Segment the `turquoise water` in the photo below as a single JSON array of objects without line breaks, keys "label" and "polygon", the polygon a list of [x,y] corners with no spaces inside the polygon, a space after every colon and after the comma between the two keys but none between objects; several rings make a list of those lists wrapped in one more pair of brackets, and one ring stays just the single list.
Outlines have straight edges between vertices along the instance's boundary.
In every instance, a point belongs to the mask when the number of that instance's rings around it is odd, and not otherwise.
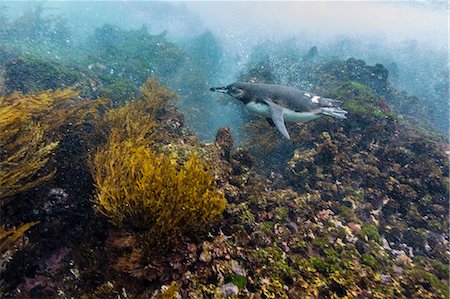
[{"label": "turquoise water", "polygon": [[[448,4],[440,1],[370,2],[250,2],[52,1],[0,1],[0,297],[11,298],[369,298],[445,298],[448,294],[449,153]],[[264,93],[230,89],[233,82],[274,84]],[[296,89],[294,99],[288,97],[287,87]]]}]

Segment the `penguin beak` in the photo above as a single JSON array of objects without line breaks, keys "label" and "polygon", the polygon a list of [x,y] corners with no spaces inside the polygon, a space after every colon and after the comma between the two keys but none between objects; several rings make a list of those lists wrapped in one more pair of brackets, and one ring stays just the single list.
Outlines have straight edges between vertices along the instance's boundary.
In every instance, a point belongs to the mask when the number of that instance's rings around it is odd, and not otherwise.
[{"label": "penguin beak", "polygon": [[213,87],[209,89],[211,90],[210,91],[216,92],[220,92],[223,93],[228,94],[228,89],[225,87]]}]

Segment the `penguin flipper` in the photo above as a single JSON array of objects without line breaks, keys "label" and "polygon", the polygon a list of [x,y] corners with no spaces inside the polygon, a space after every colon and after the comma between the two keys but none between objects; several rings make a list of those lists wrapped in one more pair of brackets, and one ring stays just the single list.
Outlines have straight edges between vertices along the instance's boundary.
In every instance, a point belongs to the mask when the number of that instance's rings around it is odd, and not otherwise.
[{"label": "penguin flipper", "polygon": [[275,124],[271,118],[266,118],[266,119],[270,126],[274,127],[275,125]]},{"label": "penguin flipper", "polygon": [[290,137],[285,125],[283,113],[283,107],[280,106],[274,103],[272,100],[268,99],[264,99],[264,102],[270,107],[271,117],[272,120],[279,132],[285,137],[290,141]]}]

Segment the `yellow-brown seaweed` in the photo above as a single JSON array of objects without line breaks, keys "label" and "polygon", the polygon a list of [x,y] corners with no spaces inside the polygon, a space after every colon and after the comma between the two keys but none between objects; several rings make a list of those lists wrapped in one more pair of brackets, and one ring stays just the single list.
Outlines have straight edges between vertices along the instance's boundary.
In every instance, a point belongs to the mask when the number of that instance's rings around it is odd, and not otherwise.
[{"label": "yellow-brown seaweed", "polygon": [[225,206],[224,195],[215,188],[211,174],[205,169],[205,165],[192,155],[185,165],[178,164],[171,155],[157,154],[138,141],[130,139],[120,142],[116,134],[112,134],[106,147],[98,151],[95,155],[92,165],[97,192],[95,200],[98,210],[119,227],[129,228],[148,231],[156,243],[160,241],[169,242],[186,232],[198,230],[215,219],[221,214]]},{"label": "yellow-brown seaweed", "polygon": [[149,142],[158,137],[155,131],[157,127],[156,115],[159,109],[163,107],[171,100],[176,100],[177,96],[166,88],[159,85],[158,81],[153,78],[146,81],[141,88],[141,92],[144,98],[140,100],[137,100],[122,107],[113,109],[109,109],[101,119],[97,119],[95,126],[98,134],[101,138],[106,139],[112,134],[121,141],[131,139],[143,141],[145,139]]},{"label": "yellow-brown seaweed", "polygon": [[8,229],[6,229],[4,225],[0,227],[0,254],[2,254],[6,251],[10,249],[13,244],[19,239],[20,239],[27,230],[38,223],[39,222],[29,222],[31,223],[26,223],[21,225],[17,228],[15,227]]},{"label": "yellow-brown seaweed", "polygon": [[206,168],[206,164],[200,161],[194,154],[183,164],[170,154],[158,154],[154,151],[155,139],[161,134],[156,117],[156,111],[175,95],[161,87],[153,80],[149,80],[141,89],[145,99],[133,102],[121,108],[108,111],[104,119],[99,121],[98,130],[107,139],[106,144],[98,149],[91,159],[91,167],[97,191],[94,201],[98,210],[108,218],[111,222],[120,227],[145,232],[147,243],[158,246],[170,244],[183,234],[200,230],[223,212],[226,202],[223,194],[216,188],[212,175]]},{"label": "yellow-brown seaweed", "polygon": [[104,102],[101,100],[80,102],[77,98],[78,93],[71,89],[48,91],[25,95],[17,92],[7,97],[0,97],[0,199],[25,191],[34,186],[53,177],[56,170],[51,167],[46,168],[53,152],[58,146],[61,135],[60,128],[64,125],[77,125],[83,122],[86,116],[97,111],[95,107]]}]

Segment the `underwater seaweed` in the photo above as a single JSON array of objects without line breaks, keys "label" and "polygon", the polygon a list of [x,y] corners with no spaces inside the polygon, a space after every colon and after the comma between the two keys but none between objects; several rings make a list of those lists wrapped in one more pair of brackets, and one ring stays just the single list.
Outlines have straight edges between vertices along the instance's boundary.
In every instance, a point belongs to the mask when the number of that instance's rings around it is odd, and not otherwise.
[{"label": "underwater seaweed", "polygon": [[224,195],[215,188],[211,174],[205,170],[205,165],[198,160],[194,155],[184,165],[180,165],[169,155],[158,155],[138,140],[128,139],[120,142],[117,134],[112,134],[107,145],[95,154],[92,164],[94,179],[97,189],[95,201],[97,209],[116,225],[123,228],[145,231],[151,243],[157,246],[164,246],[177,240],[182,234],[199,230],[219,216],[225,207]]},{"label": "underwater seaweed", "polygon": [[170,100],[176,98],[175,94],[160,86],[155,79],[150,79],[140,88],[144,99],[135,101],[120,108],[110,109],[102,119],[98,119],[96,129],[105,142],[91,158],[91,167],[95,184],[97,188],[97,194],[94,200],[97,209],[116,225],[126,229],[135,229],[146,234],[150,245],[165,246],[172,243],[183,234],[199,230],[219,216],[225,207],[224,195],[216,188],[212,175],[206,168],[206,164],[202,162],[193,154],[182,163],[171,153],[156,154],[155,150],[161,150],[159,139],[166,136],[157,118],[159,110],[167,106]]},{"label": "underwater seaweed", "polygon": [[151,76],[157,76],[166,82],[173,77],[186,59],[187,55],[171,42],[167,41],[164,35],[151,35],[145,26],[135,30],[125,30],[113,25],[105,24],[100,28],[96,29],[93,35],[88,38],[89,50],[89,55],[84,58],[84,64],[97,74],[105,85],[110,85],[119,80],[124,80],[138,86],[142,84]]},{"label": "underwater seaweed", "polygon": [[29,222],[31,223],[26,223],[21,225],[17,228],[15,227],[7,229],[4,225],[0,227],[0,254],[4,254],[6,251],[11,250],[11,246],[19,239],[21,238],[28,229],[37,224],[39,223],[37,222]]},{"label": "underwater seaweed", "polygon": [[[0,15],[0,44],[7,46],[12,51],[24,53],[30,53],[36,56],[45,57],[56,57],[62,60],[67,58],[73,55],[73,42],[69,26],[63,17],[55,15],[48,15],[44,12],[48,7],[41,3],[39,3],[23,11],[22,15],[13,20],[5,15]],[[2,12],[6,11],[8,7],[1,7]]]},{"label": "underwater seaweed", "polygon": [[[289,206],[278,202],[274,208],[265,203],[259,208],[266,211],[249,218],[247,209],[243,209],[240,224],[247,228],[254,221],[261,222],[251,238],[261,247],[250,255],[248,268],[259,275],[254,280],[260,283],[256,288],[263,290],[263,278],[279,279],[290,288],[289,297],[296,298],[311,296],[315,298],[350,297],[373,297],[442,298],[448,293],[447,268],[441,265],[448,263],[448,216],[448,158],[443,159],[448,148],[442,141],[449,142],[425,129],[418,129],[417,122],[405,123],[398,108],[409,103],[390,86],[385,69],[382,65],[367,66],[363,61],[351,60],[337,61],[315,67],[311,65],[307,80],[313,85],[312,89],[342,101],[350,116],[347,122],[336,122],[324,118],[314,123],[291,127],[294,147],[279,149],[279,139],[270,138],[270,128],[266,125],[262,131],[258,125],[248,128],[249,143],[254,156],[278,161],[285,157],[291,157],[284,170],[279,170],[283,179],[277,186],[282,188],[291,187],[302,197],[317,196],[308,207],[304,205],[296,209],[297,222],[301,227],[289,224],[293,231],[311,229],[299,238],[295,236],[280,246],[272,246],[277,240],[273,233],[286,234],[274,221],[277,208]],[[260,80],[272,76],[249,69],[248,73]],[[425,257],[434,261],[420,265],[414,264]],[[266,196],[261,193],[249,206]],[[284,250],[289,258],[285,262],[281,257]],[[305,82],[289,82],[289,84],[302,86]],[[320,227],[307,225],[310,220]],[[293,216],[291,209],[287,215]],[[266,297],[274,295],[267,292]]]},{"label": "underwater seaweed", "polygon": [[71,89],[48,91],[25,95],[17,92],[5,97],[0,97],[0,143],[0,199],[25,191],[53,177],[56,170],[51,168],[45,169],[58,145],[61,137],[59,131],[62,126],[67,125],[76,126],[81,124],[87,115],[96,112],[95,106],[102,104],[102,100],[80,102],[77,98],[78,93]]},{"label": "underwater seaweed", "polygon": [[[7,40],[9,44],[0,46],[0,94],[8,94],[16,90],[24,92],[72,86],[81,94],[33,112],[22,121],[18,120],[0,134],[10,134],[0,152],[0,161],[9,160],[0,170],[12,174],[8,167],[20,169],[17,175],[28,173],[27,177],[12,176],[24,190],[49,179],[31,192],[16,194],[8,204],[5,223],[22,223],[38,219],[40,223],[29,237],[32,246],[24,247],[27,237],[14,242],[13,248],[26,247],[7,265],[3,283],[5,297],[158,298],[445,298],[448,290],[448,149],[432,136],[402,123],[407,115],[424,119],[434,106],[424,107],[422,99],[396,92],[391,86],[386,68],[379,64],[371,66],[358,59],[325,61],[315,46],[303,54],[293,40],[279,43],[265,42],[248,57],[250,69],[239,77],[244,81],[286,84],[342,100],[351,117],[344,123],[324,118],[311,123],[290,125],[292,143],[280,139],[278,132],[263,121],[254,122],[242,132],[240,123],[234,123],[226,104],[215,106],[206,87],[235,75],[243,60],[229,58],[214,35],[208,32],[178,45],[168,42],[164,34],[151,35],[147,29],[133,30],[106,25],[88,39],[84,49],[75,49],[64,27],[54,33],[62,38],[54,39],[49,29],[58,23],[56,19],[43,17],[38,10],[14,23],[0,16],[0,41]],[[111,106],[99,113],[82,98],[107,95]],[[140,86],[149,76],[157,76],[180,95],[179,111],[172,103],[178,97],[153,79]],[[234,129],[220,129],[214,142],[203,144],[198,139],[209,139],[224,120]],[[19,114],[1,113],[0,123],[9,121]],[[43,57],[60,53],[74,53],[49,61]],[[232,135],[237,132],[237,145],[243,145],[248,149],[234,148]],[[66,36],[68,45],[55,51]],[[197,234],[208,228],[208,236]],[[220,218],[211,228],[207,224]],[[186,122],[197,136],[185,127]],[[5,31],[16,32],[16,38]]]},{"label": "underwater seaweed", "polygon": [[26,231],[38,223],[39,222],[31,222],[20,225],[19,227],[14,227],[8,228],[4,225],[0,226],[0,295],[2,292],[4,287],[5,287],[2,275],[5,271],[7,267],[9,262],[13,259],[15,253],[23,247],[26,243],[23,238]]},{"label": "underwater seaweed", "polygon": [[141,140],[142,141],[146,140],[149,145],[151,140],[154,144],[161,132],[156,132],[158,125],[157,115],[160,110],[166,107],[169,102],[173,100],[177,100],[177,95],[166,88],[161,86],[155,78],[151,78],[144,83],[141,88],[142,99],[138,99],[121,107],[108,109],[103,117],[94,119],[94,125],[97,137],[103,140],[104,144],[111,134],[115,134],[115,138],[120,138],[121,142],[127,139]]},{"label": "underwater seaweed", "polygon": [[23,145],[19,149],[3,159],[0,163],[1,170],[0,175],[0,198],[4,198],[28,190],[28,189],[52,178],[55,174],[55,170],[48,171],[44,174],[38,174],[48,163],[52,153],[58,145],[58,142],[52,142],[45,139],[42,128],[38,125],[32,125],[25,130],[29,132],[29,138],[26,143],[20,143]]}]

